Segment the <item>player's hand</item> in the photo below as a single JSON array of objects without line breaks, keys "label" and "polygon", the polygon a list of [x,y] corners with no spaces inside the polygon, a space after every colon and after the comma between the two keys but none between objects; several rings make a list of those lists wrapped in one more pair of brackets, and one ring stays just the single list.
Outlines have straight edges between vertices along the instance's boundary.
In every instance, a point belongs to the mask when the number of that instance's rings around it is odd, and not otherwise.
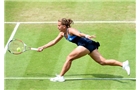
[{"label": "player's hand", "polygon": [[87,35],[86,38],[90,39],[95,38],[97,37],[94,35]]},{"label": "player's hand", "polygon": [[44,48],[43,47],[39,47],[38,50],[38,52],[42,52]]}]

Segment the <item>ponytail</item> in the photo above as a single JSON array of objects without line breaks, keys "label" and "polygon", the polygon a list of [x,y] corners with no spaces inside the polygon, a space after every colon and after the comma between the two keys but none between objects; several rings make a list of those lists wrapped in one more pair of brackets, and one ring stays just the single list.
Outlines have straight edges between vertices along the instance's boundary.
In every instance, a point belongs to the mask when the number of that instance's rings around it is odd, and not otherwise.
[{"label": "ponytail", "polygon": [[66,26],[67,28],[71,27],[71,24],[74,23],[73,20],[69,19],[63,18],[60,20],[57,21],[62,23],[61,24]]}]

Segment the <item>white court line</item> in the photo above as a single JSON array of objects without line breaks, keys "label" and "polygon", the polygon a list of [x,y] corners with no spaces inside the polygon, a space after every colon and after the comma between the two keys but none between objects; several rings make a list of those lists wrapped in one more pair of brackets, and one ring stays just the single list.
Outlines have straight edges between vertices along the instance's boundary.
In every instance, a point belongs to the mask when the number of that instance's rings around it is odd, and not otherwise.
[{"label": "white court line", "polygon": [[17,23],[9,39],[4,49],[4,54],[6,53],[8,46],[8,42],[9,44],[10,40],[12,40],[20,24],[21,23]]},{"label": "white court line", "polygon": [[[91,23],[136,23],[136,21],[74,21],[74,23],[78,23],[81,24],[86,23],[84,24],[88,23],[86,24]],[[58,22],[56,21],[48,21],[44,22],[5,22],[3,23],[12,24],[16,23],[29,24],[42,24],[46,23],[51,24],[56,24]]]},{"label": "white court line", "polygon": [[[66,78],[64,79],[71,80],[136,80],[136,78]],[[10,80],[23,80],[21,79],[26,80],[40,80],[51,79],[48,77],[6,77],[3,79]]]}]

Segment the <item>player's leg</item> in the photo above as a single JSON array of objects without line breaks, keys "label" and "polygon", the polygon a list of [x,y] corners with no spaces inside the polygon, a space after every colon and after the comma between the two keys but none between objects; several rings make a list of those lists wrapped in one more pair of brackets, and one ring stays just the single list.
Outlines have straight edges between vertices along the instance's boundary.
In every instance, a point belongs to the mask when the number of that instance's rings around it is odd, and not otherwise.
[{"label": "player's leg", "polygon": [[101,65],[106,65],[115,66],[119,66],[124,67],[122,68],[126,70],[128,75],[130,74],[130,70],[129,63],[128,61],[124,62],[123,63],[113,59],[109,59],[107,60],[99,53],[97,49],[96,49],[89,54],[91,58],[95,60],[95,61]]},{"label": "player's leg", "polygon": [[55,82],[56,81],[62,82],[66,80],[63,78],[63,77],[66,72],[70,69],[73,59],[74,60],[88,54],[89,53],[89,49],[88,51],[85,47],[81,46],[79,46],[71,52],[67,57],[65,62],[60,73],[57,77],[53,78],[50,79],[50,80]]},{"label": "player's leg", "polygon": [[89,54],[91,58],[95,60],[95,61],[101,65],[105,65],[118,66],[122,66],[122,62],[116,61],[118,60],[110,59],[106,60],[98,51],[96,48],[94,51],[93,51]]},{"label": "player's leg", "polygon": [[62,76],[68,71],[71,65],[72,61],[83,56],[88,54],[89,53],[89,49],[88,51],[85,47],[81,46],[79,46],[71,52],[67,57],[66,62],[64,64],[60,74]]}]

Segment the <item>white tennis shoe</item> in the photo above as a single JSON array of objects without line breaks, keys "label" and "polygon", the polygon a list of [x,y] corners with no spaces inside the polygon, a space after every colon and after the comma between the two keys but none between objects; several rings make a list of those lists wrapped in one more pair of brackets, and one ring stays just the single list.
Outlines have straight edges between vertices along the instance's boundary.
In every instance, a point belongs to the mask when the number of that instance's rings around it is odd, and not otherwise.
[{"label": "white tennis shoe", "polygon": [[66,79],[62,76],[58,75],[55,76],[57,77],[51,78],[50,77],[50,81],[55,82],[64,82],[65,80]]},{"label": "white tennis shoe", "polygon": [[123,66],[122,67],[125,71],[126,69],[127,74],[130,75],[130,70],[129,61],[127,59],[124,63],[123,61]]}]

